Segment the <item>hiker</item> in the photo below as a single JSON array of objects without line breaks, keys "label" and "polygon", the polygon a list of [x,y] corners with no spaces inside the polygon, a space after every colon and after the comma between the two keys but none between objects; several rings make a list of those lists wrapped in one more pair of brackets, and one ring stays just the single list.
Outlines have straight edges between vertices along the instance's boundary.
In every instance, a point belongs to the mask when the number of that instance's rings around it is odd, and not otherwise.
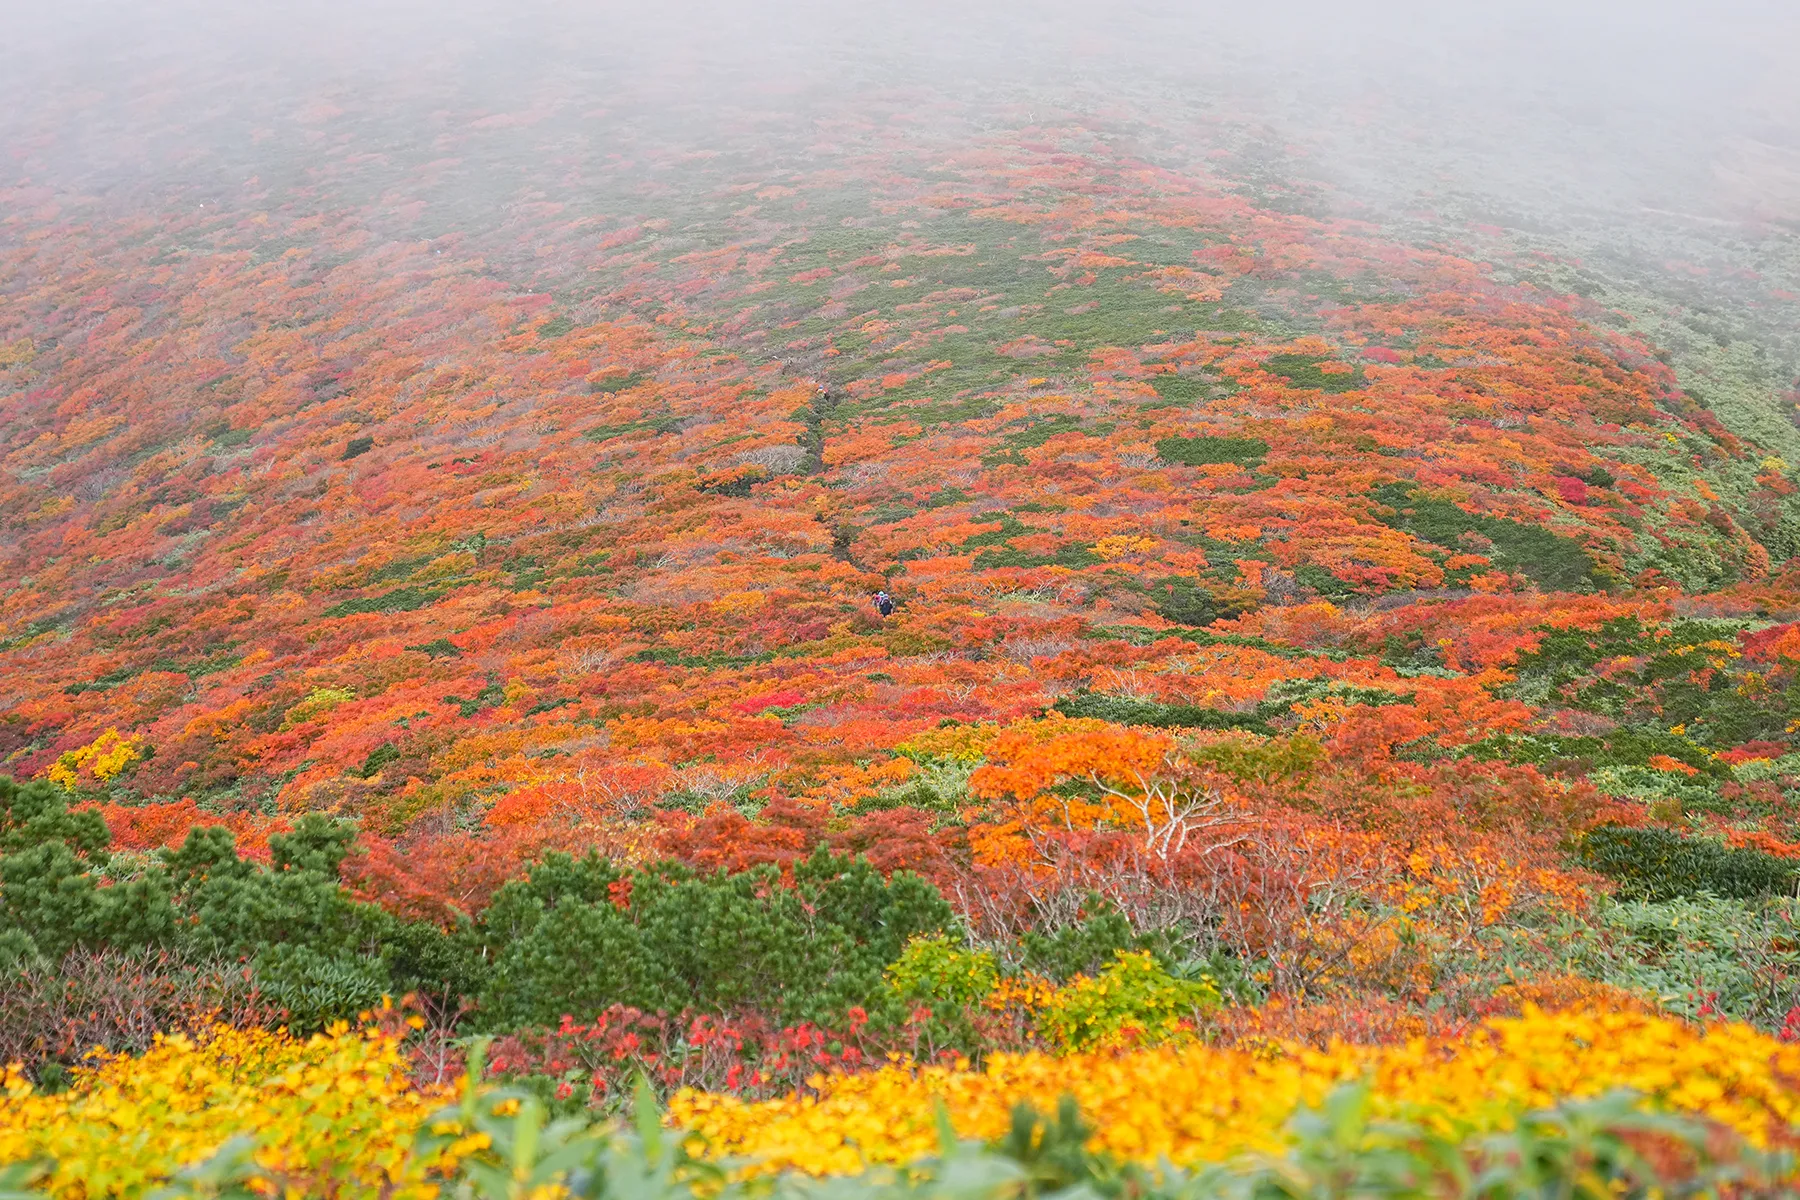
[{"label": "hiker", "polygon": [[874,604],[881,616],[885,618],[891,615],[895,607],[893,599],[884,590],[878,592],[874,598]]}]

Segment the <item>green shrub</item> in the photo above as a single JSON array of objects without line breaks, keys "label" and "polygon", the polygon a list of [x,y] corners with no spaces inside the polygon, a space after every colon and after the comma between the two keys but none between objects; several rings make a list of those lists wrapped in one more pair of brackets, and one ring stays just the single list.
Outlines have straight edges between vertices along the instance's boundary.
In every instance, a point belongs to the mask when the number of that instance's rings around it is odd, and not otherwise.
[{"label": "green shrub", "polygon": [[1541,525],[1467,512],[1451,500],[1432,497],[1399,482],[1377,487],[1370,495],[1380,504],[1394,510],[1383,522],[1456,553],[1463,549],[1462,536],[1470,533],[1486,539],[1492,546],[1482,551],[1502,570],[1523,573],[1545,589],[1589,592],[1600,587],[1594,561],[1578,541],[1555,533]]},{"label": "green shrub", "polygon": [[887,994],[882,974],[913,937],[948,929],[952,911],[930,883],[905,871],[885,879],[866,862],[821,851],[795,865],[793,885],[785,885],[775,867],[759,867],[733,875],[702,875],[672,864],[629,873],[593,855],[581,860],[552,854],[525,878],[502,887],[485,913],[480,936],[494,967],[481,1001],[485,1022],[503,1026],[554,1023],[564,1014],[591,1015],[617,1003],[652,1011],[759,1009],[785,1022],[838,1020],[851,1006],[866,1006]]},{"label": "green shrub", "polygon": [[1734,849],[1709,840],[1686,837],[1662,828],[1607,825],[1588,832],[1580,842],[1580,856],[1583,864],[1618,881],[1624,895],[1651,900],[1665,900],[1704,893],[1727,898],[1750,899],[1793,891],[1797,868],[1790,862],[1750,848]]},{"label": "green shrub", "polygon": [[642,385],[653,378],[654,372],[640,369],[627,372],[618,372],[616,368],[614,373],[607,374],[589,384],[589,391],[596,394],[609,392],[614,393],[623,392]]},{"label": "green shrub", "polygon": [[981,551],[973,561],[973,567],[978,570],[1005,568],[1031,568],[1045,566],[1060,566],[1075,570],[1095,565],[1101,561],[1090,549],[1077,543],[1070,543],[1056,549],[1054,553],[1040,554],[1008,546],[997,546]]},{"label": "green shrub", "polygon": [[1193,437],[1171,436],[1157,440],[1156,449],[1159,457],[1172,464],[1196,466],[1219,464],[1232,464],[1250,466],[1267,456],[1270,446],[1263,439],[1216,436],[1199,436]]},{"label": "green shrub", "polygon": [[1210,592],[1181,577],[1172,577],[1157,581],[1150,594],[1160,596],[1155,607],[1158,614],[1172,623],[1197,628],[1203,628],[1219,618],[1235,614],[1220,605]]},{"label": "green shrub", "polygon": [[1357,593],[1357,585],[1341,578],[1328,569],[1311,563],[1303,563],[1294,567],[1292,572],[1297,583],[1324,598],[1336,601],[1347,601]]},{"label": "green shrub", "polygon": [[1167,955],[1167,939],[1154,933],[1138,934],[1117,907],[1100,895],[1091,893],[1084,900],[1081,920],[1047,931],[1029,930],[1020,938],[1021,964],[1024,969],[1059,982],[1100,972],[1122,953],[1149,950]]},{"label": "green shrub", "polygon": [[914,938],[896,961],[889,965],[886,972],[889,987],[903,1000],[936,1004],[971,1005],[988,996],[999,983],[999,966],[993,955],[986,952],[969,950],[952,942],[946,935]]},{"label": "green shrub", "polygon": [[1664,900],[1599,901],[1572,941],[1567,969],[1651,997],[1658,1005],[1690,1019],[1700,1019],[1703,1006],[1712,1014],[1778,1032],[1800,999],[1800,947],[1793,938],[1800,904],[1790,898],[1747,900],[1697,896]]},{"label": "green shrub", "polygon": [[313,813],[300,818],[292,832],[271,836],[268,866],[239,857],[230,831],[220,827],[194,827],[180,847],[163,852],[120,878],[101,883],[112,864],[105,825],[93,811],[70,812],[60,791],[45,783],[17,784],[0,776],[0,924],[0,967],[39,970],[75,951],[110,952],[163,948],[204,962],[239,961],[250,963],[259,987],[287,1009],[290,1023],[305,1030],[354,1014],[385,995],[417,991],[446,997],[472,987],[473,968],[462,940],[431,925],[404,923],[378,907],[356,900],[340,885],[339,870],[354,841],[353,827]]},{"label": "green shrub", "polygon": [[353,598],[328,607],[321,615],[326,618],[330,618],[369,613],[386,613],[414,611],[434,603],[439,597],[439,592],[408,586],[393,590],[378,596]]},{"label": "green shrub", "polygon": [[1191,403],[1207,398],[1207,380],[1197,376],[1173,374],[1160,374],[1150,378],[1148,382],[1162,400],[1183,403]]},{"label": "green shrub", "polygon": [[102,887],[109,836],[97,813],[70,811],[60,790],[43,783],[20,785],[0,779],[0,966],[55,963],[71,952],[168,948],[200,960],[250,963],[259,986],[304,1030],[350,1016],[387,996],[419,992],[448,1003],[481,997],[478,1025],[489,1028],[556,1022],[564,1013],[593,1015],[618,1002],[651,1011],[758,1009],[789,1022],[837,1020],[854,1005],[880,1007],[892,998],[883,974],[915,937],[943,932],[952,922],[949,906],[930,883],[905,871],[886,879],[867,862],[822,851],[796,864],[789,882],[772,867],[704,876],[672,863],[628,872],[593,855],[579,861],[556,854],[501,889],[480,919],[451,930],[406,921],[353,897],[340,883],[340,869],[354,845],[354,826],[315,814],[303,815],[290,832],[272,836],[267,866],[239,857],[230,831],[219,827],[194,827],[181,846],[158,854]]},{"label": "green shrub", "polygon": [[1053,707],[1065,716],[1095,718],[1123,725],[1140,725],[1167,728],[1191,728],[1215,730],[1238,729],[1261,733],[1271,733],[1271,727],[1255,713],[1241,713],[1190,705],[1170,705],[1124,697],[1086,693],[1059,699]]},{"label": "green shrub", "polygon": [[406,646],[405,649],[424,653],[434,659],[440,657],[460,657],[461,652],[455,645],[446,638],[439,638],[430,642]]},{"label": "green shrub", "polygon": [[354,772],[361,778],[368,779],[378,775],[383,768],[401,757],[401,751],[391,742],[384,742],[370,751],[361,767]]},{"label": "green shrub", "polygon": [[60,959],[76,946],[108,946],[123,949],[159,944],[175,936],[175,918],[165,881],[153,875],[102,887],[99,873],[109,864],[109,836],[102,818],[92,810],[70,811],[60,789],[44,781],[21,784],[0,776],[0,880],[0,965]]},{"label": "green shrub", "polygon": [[1079,977],[1057,991],[1038,1013],[1039,1027],[1056,1047],[1071,1050],[1085,1050],[1126,1040],[1139,1044],[1153,1044],[1175,1036],[1200,1013],[1217,1007],[1222,999],[1218,988],[1208,979],[1191,980],[1175,978],[1148,951],[1119,951],[1097,977]]},{"label": "green shrub", "polygon": [[1602,795],[1635,800],[1649,804],[1659,801],[1669,801],[1679,805],[1679,811],[1704,810],[1716,805],[1718,797],[1717,790],[1702,783],[1693,783],[1685,775],[1643,766],[1603,766],[1590,773],[1588,780]]},{"label": "green shrub", "polygon": [[1334,361],[1320,356],[1297,354],[1272,355],[1261,364],[1269,373],[1287,378],[1293,386],[1334,393],[1354,390],[1365,385],[1364,373],[1360,367],[1353,367],[1348,371],[1328,373],[1322,369],[1325,363]]}]

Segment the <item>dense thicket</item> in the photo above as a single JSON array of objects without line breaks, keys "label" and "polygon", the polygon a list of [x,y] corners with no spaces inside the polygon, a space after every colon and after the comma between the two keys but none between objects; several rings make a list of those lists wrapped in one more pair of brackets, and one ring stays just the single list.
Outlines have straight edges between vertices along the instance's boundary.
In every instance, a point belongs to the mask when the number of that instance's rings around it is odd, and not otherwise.
[{"label": "dense thicket", "polygon": [[269,1006],[303,1029],[352,1016],[388,997],[419,993],[449,1009],[473,1004],[476,1029],[554,1023],[565,1014],[592,1015],[616,1004],[669,1012],[756,1009],[784,1022],[840,1021],[853,1005],[882,1011],[882,972],[915,936],[944,932],[951,925],[950,907],[929,883],[903,870],[886,879],[865,861],[821,850],[795,863],[787,879],[773,866],[706,874],[673,862],[626,870],[599,858],[553,854],[499,890],[487,908],[450,926],[401,919],[352,895],[339,876],[355,835],[352,826],[311,813],[271,840],[267,863],[241,857],[228,829],[196,826],[179,847],[148,855],[110,854],[105,826],[92,811],[71,811],[54,785],[0,781],[0,941],[9,971],[54,965],[79,952],[173,950],[185,962],[247,963]]}]

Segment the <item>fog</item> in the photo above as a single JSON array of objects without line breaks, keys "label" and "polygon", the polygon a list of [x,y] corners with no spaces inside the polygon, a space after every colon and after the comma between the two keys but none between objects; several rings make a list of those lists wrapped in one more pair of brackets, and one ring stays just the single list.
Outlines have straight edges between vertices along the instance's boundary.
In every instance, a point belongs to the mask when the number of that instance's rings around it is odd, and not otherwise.
[{"label": "fog", "polygon": [[[237,4],[193,2],[43,5],[7,2],[8,66],[0,87],[5,179],[69,193],[205,184],[238,171],[266,172],[311,142],[299,130],[322,106],[379,119],[382,139],[404,142],[407,120],[472,121],[541,103],[547,94],[612,111],[587,117],[589,144],[604,144],[609,118],[694,145],[753,155],[809,143],[808,123],[879,102],[882,113],[934,92],[974,125],[1053,119],[1068,112],[1156,122],[1169,154],[1252,147],[1287,170],[1330,185],[1332,206],[1400,205],[1457,192],[1536,219],[1655,210],[1704,219],[1796,220],[1800,211],[1800,12],[1789,0],[1496,0],[1492,3],[1150,2],[1117,4],[920,0],[636,4],[468,0]],[[726,114],[748,108],[766,114],[751,139]]]}]

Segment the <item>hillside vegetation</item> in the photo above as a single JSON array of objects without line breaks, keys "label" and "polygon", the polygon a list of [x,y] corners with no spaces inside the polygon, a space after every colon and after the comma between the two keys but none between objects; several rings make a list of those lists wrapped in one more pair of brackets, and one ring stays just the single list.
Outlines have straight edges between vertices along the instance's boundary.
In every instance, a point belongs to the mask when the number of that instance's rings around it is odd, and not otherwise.
[{"label": "hillside vegetation", "polygon": [[[538,1169],[540,1118],[580,1113],[542,1170],[589,1195],[655,1175],[658,1195],[806,1188],[793,1174],[855,1174],[896,1193],[967,1175],[971,1196],[1089,1185],[1108,1195],[1299,1195],[1334,1178],[1446,1196],[1500,1162],[1604,1164],[1619,1185],[1790,1173],[1800,1012],[1800,493],[1781,407],[1740,388],[1715,407],[1644,317],[1552,285],[1580,267],[1523,252],[1507,263],[1311,210],[1230,166],[1177,168],[1099,118],[1029,113],[983,133],[970,114],[881,98],[763,157],[638,136],[605,155],[571,149],[572,102],[403,137],[375,116],[308,111],[317,157],[198,203],[137,211],[15,177],[0,199],[0,785],[0,1160],[61,1195],[145,1194],[199,1161],[182,1188],[358,1195],[501,1194]],[[469,1091],[450,1116],[471,1058],[519,1093]],[[636,1141],[587,1122],[621,1111],[638,1087]],[[301,1111],[335,1088],[346,1098],[303,1137]],[[127,1152],[108,1140],[141,1115],[146,1135]],[[659,1141],[658,1099],[688,1140]],[[498,162],[502,136],[544,149]]]}]

